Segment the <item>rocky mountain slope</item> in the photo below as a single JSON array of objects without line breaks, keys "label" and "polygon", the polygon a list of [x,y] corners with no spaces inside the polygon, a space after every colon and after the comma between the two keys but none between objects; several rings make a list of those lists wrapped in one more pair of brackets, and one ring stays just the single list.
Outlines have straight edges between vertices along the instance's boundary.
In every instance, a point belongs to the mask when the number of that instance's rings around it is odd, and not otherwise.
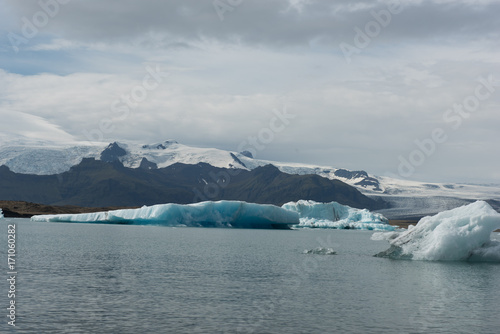
[{"label": "rocky mountain slope", "polygon": [[296,201],[300,199],[309,199],[322,202],[336,201],[357,208],[377,209],[384,207],[383,202],[374,200],[360,193],[357,189],[337,180],[331,180],[315,175],[293,175],[284,173],[274,166],[268,165],[251,170],[220,168],[204,163],[193,165],[177,163],[163,168],[131,168],[125,167],[117,160],[108,162],[91,158],[86,158],[66,172],[54,175],[36,175],[15,173],[5,166],[0,167],[0,200],[19,200],[54,205],[103,206],[137,206],[164,203],[189,203],[210,200],[240,200],[249,202],[281,205],[289,201]]}]

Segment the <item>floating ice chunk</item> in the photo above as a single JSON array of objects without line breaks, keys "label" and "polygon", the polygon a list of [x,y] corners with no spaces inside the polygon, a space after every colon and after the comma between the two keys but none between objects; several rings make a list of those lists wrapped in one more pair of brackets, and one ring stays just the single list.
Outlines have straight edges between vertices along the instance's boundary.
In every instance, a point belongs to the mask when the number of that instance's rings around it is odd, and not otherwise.
[{"label": "floating ice chunk", "polygon": [[[491,232],[500,228],[500,213],[496,212],[489,204],[483,201],[477,202],[451,210],[441,212],[436,215],[422,218],[415,227],[410,228],[406,231],[400,233],[395,238],[393,234],[385,234],[391,245],[389,249],[376,255],[380,257],[387,257],[397,259],[430,260],[443,260],[500,261],[500,242],[490,239]],[[381,236],[379,235],[374,237],[380,240]]]},{"label": "floating ice chunk", "polygon": [[293,211],[298,213],[300,218],[300,224],[296,227],[323,228],[348,229],[388,230],[395,230],[394,226],[389,225],[387,219],[382,215],[378,213],[373,213],[365,209],[356,209],[336,202],[324,203],[320,203],[309,200],[300,200],[297,202],[290,202],[283,205],[282,208]]},{"label": "floating ice chunk", "polygon": [[217,202],[204,202],[186,205],[174,204],[165,204],[150,206],[145,206],[139,209],[129,209],[83,214],[41,215],[32,217],[32,221],[61,222],[85,222],[108,223],[150,224],[172,226],[232,227],[245,228],[287,228],[291,225],[298,224],[299,220],[298,214],[272,205],[265,205],[235,201],[221,201]]},{"label": "floating ice chunk", "polygon": [[325,255],[335,255],[336,253],[332,248],[318,247],[317,248],[308,250],[304,250],[303,254],[308,254]]}]

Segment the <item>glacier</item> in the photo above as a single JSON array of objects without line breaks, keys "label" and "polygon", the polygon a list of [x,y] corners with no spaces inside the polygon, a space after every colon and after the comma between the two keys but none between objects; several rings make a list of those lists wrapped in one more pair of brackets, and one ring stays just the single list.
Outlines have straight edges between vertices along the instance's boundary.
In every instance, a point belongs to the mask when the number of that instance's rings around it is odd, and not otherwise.
[{"label": "glacier", "polygon": [[491,239],[492,232],[500,228],[500,213],[496,212],[486,201],[476,201],[476,202],[454,209],[441,212],[433,216],[428,216],[421,219],[416,226],[411,226],[406,230],[400,233],[394,232],[376,233],[372,236],[372,240],[389,240],[390,248],[374,256],[398,259],[440,261],[485,261],[500,262],[500,242]]},{"label": "glacier", "polygon": [[303,228],[323,228],[346,229],[386,230],[389,231],[395,230],[396,227],[388,224],[388,220],[381,214],[377,213],[373,213],[365,209],[357,209],[335,202],[321,203],[310,200],[300,200],[296,202],[290,202],[283,205],[282,208],[299,213],[300,223],[294,227]]},{"label": "glacier", "polygon": [[134,209],[112,210],[113,211],[80,214],[39,215],[31,217],[31,221],[46,222],[118,223],[125,224],[179,226],[202,227],[222,227],[287,229],[291,225],[299,224],[299,215],[295,212],[286,210],[273,205],[257,204],[238,201],[223,201],[213,202],[210,201],[184,205],[178,204],[161,204]]}]

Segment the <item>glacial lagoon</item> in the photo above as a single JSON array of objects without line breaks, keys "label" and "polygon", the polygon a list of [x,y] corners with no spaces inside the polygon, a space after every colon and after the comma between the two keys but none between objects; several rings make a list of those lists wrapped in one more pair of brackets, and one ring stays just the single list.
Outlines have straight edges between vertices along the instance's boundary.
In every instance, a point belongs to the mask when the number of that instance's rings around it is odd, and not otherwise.
[{"label": "glacial lagoon", "polygon": [[[209,228],[34,222],[27,219],[3,219],[0,224],[5,230],[8,224],[16,224],[17,260],[16,333],[52,332],[59,333],[330,333],[498,333],[500,322],[497,312],[500,293],[500,264],[488,262],[394,260],[372,256],[389,248],[387,241],[370,240],[374,231],[317,229],[279,230]],[[492,240],[500,240],[500,233],[491,233]],[[2,244],[6,245],[6,233],[2,233]],[[10,330],[3,321],[1,331]],[[2,246],[1,253],[6,256],[6,248]]]}]

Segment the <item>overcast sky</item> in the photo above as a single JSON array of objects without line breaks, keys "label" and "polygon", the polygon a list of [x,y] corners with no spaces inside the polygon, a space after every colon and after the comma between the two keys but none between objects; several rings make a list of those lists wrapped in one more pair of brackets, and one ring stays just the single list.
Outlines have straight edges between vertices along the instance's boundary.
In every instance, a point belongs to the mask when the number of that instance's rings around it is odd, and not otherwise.
[{"label": "overcast sky", "polygon": [[[234,0],[133,1],[129,0],[51,0],[33,1],[3,0],[0,15],[0,135],[6,137],[17,134],[29,137],[89,141],[136,140],[147,144],[172,138],[184,144],[234,150],[254,147],[258,158],[281,161],[300,162],[352,169],[363,169],[375,175],[388,175],[424,181],[500,183],[500,19],[500,2],[484,0],[454,1],[396,1]],[[257,138],[253,145],[248,136]]]}]

